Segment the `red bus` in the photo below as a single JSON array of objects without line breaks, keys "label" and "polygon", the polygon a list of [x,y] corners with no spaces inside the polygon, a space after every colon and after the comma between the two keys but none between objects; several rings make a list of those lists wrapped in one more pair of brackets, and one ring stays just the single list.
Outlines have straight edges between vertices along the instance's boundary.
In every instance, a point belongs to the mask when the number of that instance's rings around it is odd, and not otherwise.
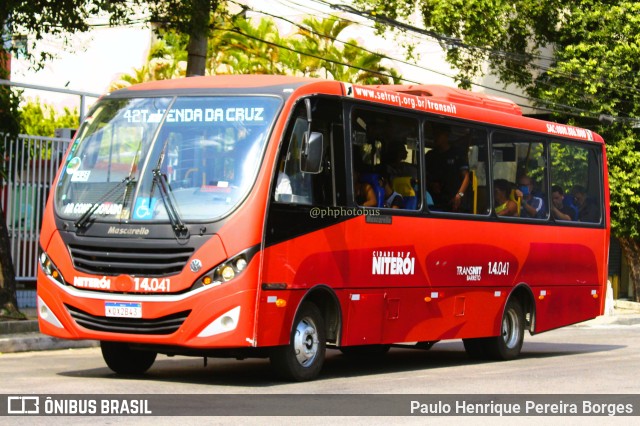
[{"label": "red bus", "polygon": [[269,357],[276,370],[288,380],[311,380],[320,373],[327,348],[338,349],[350,357],[384,353],[394,344],[426,349],[443,339],[462,339],[470,357],[509,360],[520,354],[525,330],[533,334],[591,319],[603,313],[609,239],[608,186],[603,138],[589,130],[523,117],[518,106],[508,100],[440,86],[361,86],[332,81],[276,76],[214,76],[145,83],[112,93],[98,101],[77,133],[60,169],[43,219],[38,287],[39,324],[42,332],[59,338],[99,340],[106,364],[117,373],[144,373],[159,354],[216,357]]}]

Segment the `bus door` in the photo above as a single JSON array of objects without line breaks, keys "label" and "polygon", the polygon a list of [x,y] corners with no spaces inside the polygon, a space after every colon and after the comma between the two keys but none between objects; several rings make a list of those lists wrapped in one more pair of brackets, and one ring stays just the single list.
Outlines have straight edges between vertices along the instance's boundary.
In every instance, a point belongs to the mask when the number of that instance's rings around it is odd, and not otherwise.
[{"label": "bus door", "polygon": [[[333,292],[346,284],[345,273],[348,269],[347,244],[343,223],[347,218],[339,208],[345,205],[346,193],[342,107],[339,100],[321,97],[311,97],[308,107],[302,99],[294,108],[283,137],[274,172],[266,225],[263,279],[259,313],[259,338],[275,344],[286,344],[291,323],[301,300],[309,291],[318,286],[323,286]],[[322,159],[319,170],[305,172],[302,160],[305,134],[309,131],[322,135],[323,147]],[[286,300],[286,309],[275,308],[274,302],[279,299]],[[329,339],[335,340],[337,329],[328,330]],[[311,125],[306,112],[309,107],[312,114]]]}]

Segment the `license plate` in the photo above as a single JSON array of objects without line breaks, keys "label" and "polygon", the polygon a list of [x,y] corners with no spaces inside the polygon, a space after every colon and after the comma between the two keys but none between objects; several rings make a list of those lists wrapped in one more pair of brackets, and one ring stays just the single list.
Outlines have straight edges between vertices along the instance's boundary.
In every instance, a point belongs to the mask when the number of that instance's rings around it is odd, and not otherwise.
[{"label": "license plate", "polygon": [[141,303],[117,302],[105,302],[105,315],[108,317],[135,318],[142,318],[142,308]]}]

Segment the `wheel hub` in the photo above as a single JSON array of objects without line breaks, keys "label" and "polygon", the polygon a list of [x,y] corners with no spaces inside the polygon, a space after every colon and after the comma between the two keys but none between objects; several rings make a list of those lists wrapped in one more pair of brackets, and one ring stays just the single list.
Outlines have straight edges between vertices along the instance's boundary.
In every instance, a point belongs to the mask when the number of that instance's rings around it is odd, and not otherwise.
[{"label": "wheel hub", "polygon": [[512,348],[516,346],[520,336],[519,335],[518,319],[516,313],[512,310],[510,310],[505,313],[502,323],[502,336],[507,347]]},{"label": "wheel hub", "polygon": [[294,342],[294,348],[297,360],[303,367],[313,363],[318,351],[319,342],[318,335],[315,325],[309,318],[304,318],[297,324]]}]

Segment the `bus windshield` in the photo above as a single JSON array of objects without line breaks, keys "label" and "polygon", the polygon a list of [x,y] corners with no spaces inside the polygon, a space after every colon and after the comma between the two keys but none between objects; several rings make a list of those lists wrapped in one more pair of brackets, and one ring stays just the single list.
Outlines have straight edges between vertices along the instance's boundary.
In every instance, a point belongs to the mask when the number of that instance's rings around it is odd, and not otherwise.
[{"label": "bus windshield", "polygon": [[84,221],[90,215],[92,220],[111,221],[169,221],[173,210],[184,221],[211,221],[227,214],[245,197],[255,180],[266,141],[272,124],[281,104],[279,97],[235,96],[195,97],[172,97],[104,99],[97,104],[84,122],[65,162],[55,197],[55,208],[62,218]]}]

